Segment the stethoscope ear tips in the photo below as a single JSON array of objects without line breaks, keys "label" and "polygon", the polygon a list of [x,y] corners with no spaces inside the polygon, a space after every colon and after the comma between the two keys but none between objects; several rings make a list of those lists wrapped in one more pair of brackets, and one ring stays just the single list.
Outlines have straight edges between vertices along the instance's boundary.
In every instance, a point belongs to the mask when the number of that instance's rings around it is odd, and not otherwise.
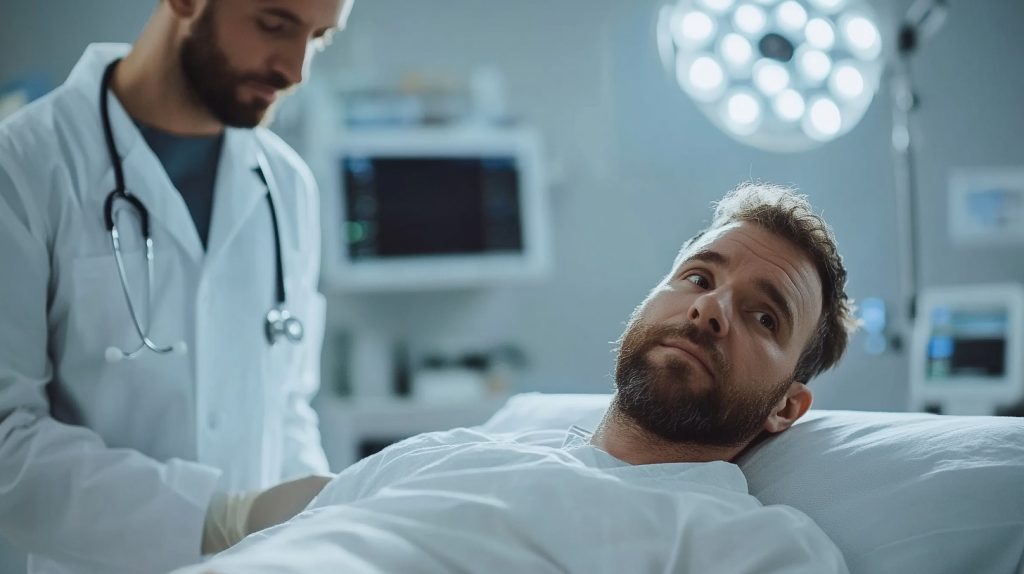
[{"label": "stethoscope ear tips", "polygon": [[179,354],[183,355],[187,353],[188,349],[187,344],[183,341],[179,341],[174,343],[172,347],[172,353]]}]

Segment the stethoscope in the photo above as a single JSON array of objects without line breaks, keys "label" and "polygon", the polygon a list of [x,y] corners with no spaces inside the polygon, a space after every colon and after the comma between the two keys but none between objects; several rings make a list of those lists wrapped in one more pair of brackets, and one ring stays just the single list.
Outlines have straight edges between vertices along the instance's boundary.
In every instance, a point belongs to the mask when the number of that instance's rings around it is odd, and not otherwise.
[{"label": "stethoscope", "polygon": [[[128,352],[115,346],[108,347],[105,352],[107,362],[115,362],[136,357],[146,349],[162,355],[172,353],[184,354],[188,347],[183,340],[167,346],[156,344],[149,336],[148,329],[143,328],[128,288],[128,282],[120,244],[120,236],[116,223],[120,210],[115,210],[115,203],[120,200],[132,206],[138,214],[142,236],[144,240],[147,271],[146,301],[148,317],[152,319],[152,306],[151,293],[154,276],[153,242],[150,235],[148,211],[139,199],[127,191],[124,182],[123,166],[114,141],[110,119],[107,98],[109,87],[113,72],[119,60],[115,60],[105,68],[100,91],[100,108],[106,145],[115,174],[116,187],[107,197],[104,203],[104,222],[110,236],[120,282],[134,328],[141,341],[138,347]],[[304,329],[302,322],[285,308],[286,295],[285,291],[280,234],[276,211],[270,188],[272,178],[266,177],[270,168],[261,153],[258,159],[259,166],[255,170],[267,189],[266,196],[270,211],[275,241],[276,269],[275,304],[266,314],[264,328],[267,341],[271,345],[282,339],[292,343],[298,343],[303,339]]]}]

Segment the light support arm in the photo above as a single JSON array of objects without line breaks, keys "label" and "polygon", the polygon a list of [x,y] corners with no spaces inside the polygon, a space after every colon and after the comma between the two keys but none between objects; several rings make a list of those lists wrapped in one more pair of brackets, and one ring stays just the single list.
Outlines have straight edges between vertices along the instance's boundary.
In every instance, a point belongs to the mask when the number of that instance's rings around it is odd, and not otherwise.
[{"label": "light support arm", "polygon": [[911,333],[916,316],[916,300],[920,278],[920,269],[917,222],[917,184],[911,119],[918,105],[918,98],[913,85],[911,70],[911,60],[922,40],[937,33],[945,21],[947,6],[946,0],[917,0],[908,9],[898,32],[896,55],[890,72],[893,116],[891,143],[894,157],[894,169],[897,197],[897,217],[899,222],[900,280],[900,297],[903,308],[899,325],[900,329],[893,342],[897,349],[903,348]]}]

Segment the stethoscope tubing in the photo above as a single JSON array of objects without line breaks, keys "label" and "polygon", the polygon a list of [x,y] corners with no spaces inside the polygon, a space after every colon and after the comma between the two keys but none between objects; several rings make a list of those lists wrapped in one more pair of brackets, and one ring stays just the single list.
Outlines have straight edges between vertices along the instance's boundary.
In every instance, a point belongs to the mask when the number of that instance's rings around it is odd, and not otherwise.
[{"label": "stethoscope tubing", "polygon": [[[114,140],[107,98],[113,72],[120,60],[115,60],[107,66],[102,77],[100,93],[100,108],[105,141],[115,175],[115,188],[104,201],[104,224],[110,236],[118,275],[134,329],[141,342],[133,351],[125,351],[117,347],[109,347],[105,355],[109,362],[135,358],[146,348],[158,354],[187,351],[183,341],[167,346],[157,345],[149,336],[149,328],[143,329],[138,312],[133,302],[128,286],[127,274],[120,245],[120,234],[116,224],[117,215],[116,202],[121,199],[131,205],[139,217],[141,234],[145,242],[147,274],[146,297],[146,307],[152,311],[152,289],[154,278],[154,255],[153,242],[150,232],[148,211],[139,199],[127,191],[124,179],[123,166]],[[301,342],[304,334],[302,322],[285,309],[286,295],[280,233],[276,210],[270,187],[269,167],[260,153],[258,157],[259,165],[255,170],[267,188],[267,198],[270,211],[275,242],[275,305],[267,314],[265,320],[265,333],[268,343],[272,345],[282,338],[293,343]],[[152,320],[151,313],[147,320]]]}]

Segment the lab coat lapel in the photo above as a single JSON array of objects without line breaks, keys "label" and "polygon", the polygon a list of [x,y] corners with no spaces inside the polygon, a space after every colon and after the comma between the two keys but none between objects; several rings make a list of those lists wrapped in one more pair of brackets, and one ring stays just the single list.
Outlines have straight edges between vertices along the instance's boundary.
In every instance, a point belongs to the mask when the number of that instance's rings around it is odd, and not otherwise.
[{"label": "lab coat lapel", "polygon": [[[159,160],[150,149],[135,124],[117,98],[109,90],[102,95],[107,98],[113,135],[118,154],[121,158],[126,190],[137,197],[147,210],[152,226],[165,230],[197,266],[203,260],[203,250],[193,221],[184,200],[171,182]],[[103,131],[99,110],[101,79],[108,64],[116,58],[124,57],[131,48],[126,44],[91,44],[72,71],[67,82],[68,87],[81,93],[96,117],[95,140],[102,151],[101,161],[106,169],[101,181],[94,189],[96,205],[101,206],[114,187],[115,172],[103,143]]]},{"label": "lab coat lapel", "polygon": [[225,251],[253,210],[265,200],[267,188],[256,172],[258,145],[252,130],[228,128],[226,132],[217,175],[207,253],[207,262],[212,263]]},{"label": "lab coat lapel", "polygon": [[152,225],[160,225],[177,241],[192,260],[198,265],[203,259],[203,248],[190,213],[180,193],[174,186],[159,160],[145,142],[137,127],[127,114],[115,96],[109,94],[111,121],[119,151],[122,155],[126,190],[136,196],[147,209]]}]

